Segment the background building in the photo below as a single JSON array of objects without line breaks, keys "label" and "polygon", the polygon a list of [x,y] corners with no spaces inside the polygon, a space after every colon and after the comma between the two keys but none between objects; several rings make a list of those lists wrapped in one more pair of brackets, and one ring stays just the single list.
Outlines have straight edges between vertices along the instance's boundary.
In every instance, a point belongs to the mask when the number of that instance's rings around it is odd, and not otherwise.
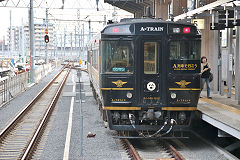
[{"label": "background building", "polygon": [[[29,41],[30,43],[29,36],[29,25],[26,25],[22,26],[14,26],[8,29],[8,33],[7,42],[9,52],[11,52],[11,55],[17,56],[20,55],[24,55],[28,56],[29,54],[30,46]],[[35,44],[36,56],[44,56],[45,46],[44,35],[45,37],[45,23],[36,23],[34,24],[35,32]],[[54,46],[56,38],[54,38],[54,31],[55,29],[53,24],[48,24],[48,32],[49,38],[48,49],[51,53],[55,48]],[[11,29],[11,33],[10,31]]]}]

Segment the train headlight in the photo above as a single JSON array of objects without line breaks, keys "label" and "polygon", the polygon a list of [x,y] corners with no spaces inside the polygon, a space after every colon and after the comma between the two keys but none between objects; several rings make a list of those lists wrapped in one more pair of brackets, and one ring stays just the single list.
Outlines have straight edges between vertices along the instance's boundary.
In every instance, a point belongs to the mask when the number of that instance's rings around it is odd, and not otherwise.
[{"label": "train headlight", "polygon": [[129,92],[126,94],[127,98],[130,98],[128,99],[132,98],[132,93]]},{"label": "train headlight", "polygon": [[173,28],[173,33],[180,33],[180,28]]},{"label": "train headlight", "polygon": [[171,93],[171,98],[174,99],[176,98],[176,93]]}]

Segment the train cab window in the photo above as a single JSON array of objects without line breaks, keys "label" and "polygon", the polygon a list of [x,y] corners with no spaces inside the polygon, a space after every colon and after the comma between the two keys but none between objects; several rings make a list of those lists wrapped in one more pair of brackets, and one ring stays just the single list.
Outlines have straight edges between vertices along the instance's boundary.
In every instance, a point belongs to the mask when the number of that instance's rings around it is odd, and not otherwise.
[{"label": "train cab window", "polygon": [[156,74],[157,72],[157,42],[145,42],[144,45],[144,74]]},{"label": "train cab window", "polygon": [[89,51],[88,52],[88,61],[92,66],[92,50],[91,50]]},{"label": "train cab window", "polygon": [[198,60],[200,59],[201,51],[201,41],[171,41],[170,44],[170,60]]},{"label": "train cab window", "polygon": [[133,51],[132,46],[130,41],[126,41],[120,40],[122,41],[102,41],[102,72],[105,73],[132,73],[133,71]]}]

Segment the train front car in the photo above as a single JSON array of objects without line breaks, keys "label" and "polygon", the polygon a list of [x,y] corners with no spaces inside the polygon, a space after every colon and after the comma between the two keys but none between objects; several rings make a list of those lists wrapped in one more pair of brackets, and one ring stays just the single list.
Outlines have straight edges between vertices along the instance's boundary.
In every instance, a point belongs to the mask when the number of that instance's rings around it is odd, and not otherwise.
[{"label": "train front car", "polygon": [[191,121],[192,112],[196,110],[200,92],[200,72],[201,38],[195,26],[188,24],[182,24],[151,19],[134,19],[128,21],[110,25],[105,28],[101,34],[101,91],[103,99],[103,107],[107,114],[107,118],[110,129],[121,131],[137,131],[139,135],[147,137],[162,136],[167,134],[171,131],[177,131],[187,129]]}]

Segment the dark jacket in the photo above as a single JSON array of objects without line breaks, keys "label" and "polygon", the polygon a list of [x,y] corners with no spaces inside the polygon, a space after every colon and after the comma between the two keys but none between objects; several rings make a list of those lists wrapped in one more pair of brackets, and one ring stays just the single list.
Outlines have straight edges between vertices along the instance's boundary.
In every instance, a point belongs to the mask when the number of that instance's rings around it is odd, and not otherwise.
[{"label": "dark jacket", "polygon": [[[208,69],[208,70],[202,73],[201,78],[209,78],[210,74],[210,69]],[[203,71],[205,68],[209,68],[208,63],[204,66],[203,67]]]}]

